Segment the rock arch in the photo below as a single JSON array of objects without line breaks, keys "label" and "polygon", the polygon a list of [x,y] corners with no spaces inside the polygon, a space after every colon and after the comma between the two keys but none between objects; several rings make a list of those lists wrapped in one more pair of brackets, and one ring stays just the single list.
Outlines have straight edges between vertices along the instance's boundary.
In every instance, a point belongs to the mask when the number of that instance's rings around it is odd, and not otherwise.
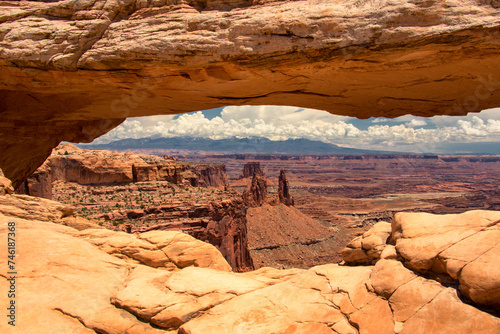
[{"label": "rock arch", "polygon": [[458,2],[396,0],[364,1],[345,0],[340,3],[324,0],[314,1],[246,1],[108,0],[66,1],[0,1],[0,113],[1,145],[0,166],[16,186],[39,166],[60,141],[88,142],[118,125],[127,117],[178,113],[230,105],[289,105],[326,110],[333,113],[364,118],[372,116],[394,117],[405,114],[424,116],[441,115],[461,115],[500,105],[500,20],[497,1],[471,0]]}]

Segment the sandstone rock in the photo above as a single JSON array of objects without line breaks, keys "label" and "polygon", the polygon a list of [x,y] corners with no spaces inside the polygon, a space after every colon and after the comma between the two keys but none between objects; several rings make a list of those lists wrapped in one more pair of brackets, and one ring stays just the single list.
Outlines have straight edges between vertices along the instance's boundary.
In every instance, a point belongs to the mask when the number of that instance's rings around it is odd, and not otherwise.
[{"label": "sandstone rock", "polygon": [[163,1],[96,0],[80,2],[64,1],[50,3],[29,1],[2,1],[0,8],[1,29],[0,86],[2,104],[0,128],[2,132],[0,166],[16,187],[41,164],[60,141],[89,141],[113,128],[127,117],[187,112],[231,105],[294,105],[365,118],[372,116],[394,117],[405,114],[428,116],[440,114],[460,115],[498,106],[500,101],[498,60],[498,1],[469,0],[457,2],[388,1],[362,2],[351,0],[333,4],[329,1],[258,1],[254,3],[239,1],[188,2],[176,4]]},{"label": "sandstone rock", "polygon": [[[5,333],[91,333],[95,332],[118,333],[145,333],[158,334],[163,332],[139,321],[128,313],[110,304],[110,299],[127,279],[129,267],[122,261],[101,251],[87,242],[65,234],[75,230],[68,227],[49,223],[29,221],[16,218],[17,232],[17,253],[22,255],[15,258],[18,271],[16,298],[17,312],[16,327],[9,326],[5,321],[0,323],[0,332]],[[6,238],[7,223],[14,219],[0,215],[0,230],[2,237]],[[7,278],[7,266],[2,266],[1,275]],[[2,290],[7,287],[7,280],[1,280]],[[2,242],[1,251],[7,253],[6,244]],[[6,296],[2,296],[2,303],[7,301]]]},{"label": "sandstone rock", "polygon": [[[342,250],[342,256],[346,264],[351,265],[366,265],[375,264],[382,255],[383,252],[387,246],[387,242],[391,235],[391,224],[383,221],[376,224],[361,236],[354,239]],[[390,254],[386,253],[385,257],[396,257],[395,253]]]},{"label": "sandstone rock", "polygon": [[41,198],[24,195],[7,195],[5,196],[0,196],[0,213],[4,215],[14,217],[32,220],[47,221],[62,223],[62,219],[66,217],[70,217],[75,215],[75,211],[74,207],[57,202]]},{"label": "sandstone rock", "polygon": [[172,231],[153,231],[140,234],[138,236],[116,231],[88,229],[74,235],[89,241],[107,253],[126,260],[132,260],[131,263],[141,263],[154,268],[165,268],[169,270],[191,266],[211,268],[224,271],[231,271],[231,267],[214,246],[196,239],[184,233]]},{"label": "sandstone rock", "polygon": [[482,211],[478,210],[452,215],[434,215],[423,213],[396,213],[392,227],[397,251],[404,259],[407,265],[416,270],[437,275],[444,275],[453,279],[458,279],[461,292],[476,303],[488,305],[500,305],[500,276],[496,266],[485,268],[485,264],[498,256],[500,249],[498,245],[500,213],[493,211]]},{"label": "sandstone rock", "polygon": [[229,183],[227,178],[226,169],[225,165],[194,165],[189,166],[189,170],[196,175],[195,179],[191,181],[191,186],[198,187],[198,186],[203,187],[220,189],[225,190],[229,187]]},{"label": "sandstone rock", "polygon": [[87,219],[77,216],[67,216],[69,217],[64,217],[62,220],[62,224],[73,228],[77,230],[96,229],[103,229],[105,228]]},{"label": "sandstone rock", "polygon": [[261,169],[260,162],[256,161],[251,161],[253,162],[246,162],[243,168],[243,172],[239,177],[239,179],[250,178],[254,178],[252,177],[256,174],[264,174],[263,170]]},{"label": "sandstone rock", "polygon": [[52,199],[52,177],[50,172],[49,161],[46,161],[32,174],[16,189],[16,193],[22,194],[49,199]]},{"label": "sandstone rock", "polygon": [[[118,249],[153,250],[152,246],[163,249],[173,246],[177,237],[165,241],[166,232],[150,232],[137,236],[106,230],[77,231],[70,227],[46,222],[7,217],[0,214],[0,238],[6,239],[8,222],[15,221],[18,229],[17,250],[16,264],[22,272],[17,279],[18,318],[15,329],[1,321],[0,328],[1,333],[95,333],[181,333],[186,334],[239,333],[445,333],[452,329],[454,333],[499,333],[500,319],[460,300],[455,289],[447,287],[406,268],[397,260],[379,260],[375,266],[352,267],[329,264],[305,270],[280,270],[265,268],[250,273],[236,273],[192,266],[171,271],[135,263],[112,256],[99,249]],[[496,259],[486,257],[483,262],[490,267],[495,264]],[[6,266],[0,266],[0,275],[7,277]],[[7,280],[0,280],[0,288],[8,289]],[[0,243],[0,252],[7,253],[6,243]],[[2,302],[8,302],[4,294]]]},{"label": "sandstone rock", "polygon": [[249,189],[245,190],[243,194],[243,200],[245,204],[249,207],[256,207],[261,206],[266,203],[267,203],[268,199],[267,194],[267,182],[266,177],[262,174],[253,174],[252,181]]},{"label": "sandstone rock", "polygon": [[128,152],[123,153],[104,150],[85,150],[70,144],[62,144],[55,148],[45,163],[39,168],[22,184],[17,189],[17,193],[52,199],[52,183],[57,181],[74,182],[82,185],[113,184],[154,181],[166,181],[176,184],[199,187],[207,187],[219,189],[226,189],[228,185],[225,165],[186,164],[172,159],[168,160],[150,155],[135,154]]},{"label": "sandstone rock", "polygon": [[286,177],[285,169],[281,169],[279,177],[278,194],[277,194],[279,202],[284,204],[288,206],[292,206],[294,205],[294,201],[289,191],[289,186]]},{"label": "sandstone rock", "polygon": [[2,170],[0,168],[0,195],[11,194],[14,192],[11,181],[7,178],[4,175]]},{"label": "sandstone rock", "polygon": [[235,271],[247,271],[255,269],[249,251],[247,229],[246,207],[242,201],[238,200],[227,200],[225,201],[211,203],[211,219],[207,226],[204,236],[199,238],[204,241],[216,246],[217,248]]},{"label": "sandstone rock", "polygon": [[397,333],[425,333],[434,332],[439,333],[448,331],[451,327],[454,331],[466,333],[470,332],[493,333],[500,328],[500,320],[469,305],[463,303],[457,296],[456,290],[445,287],[435,281],[418,276],[406,268],[398,261],[379,260],[371,274],[370,285],[374,291],[388,299],[394,315],[394,321],[398,328]]}]

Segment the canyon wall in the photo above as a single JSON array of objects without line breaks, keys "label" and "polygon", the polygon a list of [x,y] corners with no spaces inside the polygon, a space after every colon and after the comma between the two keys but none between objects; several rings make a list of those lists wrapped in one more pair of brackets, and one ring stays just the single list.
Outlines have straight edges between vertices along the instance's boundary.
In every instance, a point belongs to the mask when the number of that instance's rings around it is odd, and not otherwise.
[{"label": "canyon wall", "polygon": [[500,106],[500,21],[497,1],[469,0],[457,2],[396,0],[366,1],[348,0],[336,3],[327,0],[309,1],[186,1],[104,0],[74,1],[66,0],[56,2],[22,1],[0,1],[0,144],[3,150],[0,160],[0,166],[16,187],[41,164],[60,141],[88,142],[118,125],[127,117],[179,113],[231,105],[288,105],[320,109],[338,114],[367,118],[373,116],[394,117],[405,114],[424,116],[443,115],[460,115]]},{"label": "canyon wall", "polygon": [[170,231],[181,231],[215,246],[222,254],[234,271],[241,272],[249,271],[255,269],[249,252],[246,215],[247,209],[241,199],[232,199],[230,200],[216,201],[191,205],[187,203],[180,203],[169,205],[165,204],[159,207],[151,207],[141,210],[135,210],[123,213],[124,217],[114,215],[114,219],[128,219],[134,226],[134,222],[146,220],[150,220],[153,214],[156,219],[170,222],[156,224],[151,227],[139,229],[132,227],[131,232],[142,232],[159,230]]},{"label": "canyon wall", "polygon": [[228,188],[228,181],[224,165],[205,164],[190,164],[172,160],[166,160],[160,157],[102,150],[85,150],[69,144],[65,144],[57,147],[42,166],[38,169],[23,183],[16,190],[20,193],[52,199],[52,183],[56,181],[64,181],[77,183],[83,185],[113,184],[154,181],[167,181],[177,185],[223,189]]}]

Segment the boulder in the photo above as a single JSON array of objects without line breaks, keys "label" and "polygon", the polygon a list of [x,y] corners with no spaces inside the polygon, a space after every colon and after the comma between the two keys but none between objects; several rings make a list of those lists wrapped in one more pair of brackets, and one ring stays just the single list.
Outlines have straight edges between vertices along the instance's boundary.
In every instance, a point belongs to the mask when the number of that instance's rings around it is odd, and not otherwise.
[{"label": "boulder", "polygon": [[[342,257],[346,264],[351,265],[369,265],[374,264],[381,258],[384,251],[389,245],[388,244],[391,234],[391,224],[387,222],[381,221],[372,226],[370,229],[361,236],[354,238],[342,251]],[[395,252],[387,251],[385,253],[384,257],[396,257]]]},{"label": "boulder", "polygon": [[14,190],[12,186],[12,182],[7,178],[5,176],[3,173],[3,172],[0,168],[0,195],[10,194],[14,193]]},{"label": "boulder", "polygon": [[[344,266],[333,264],[318,266],[305,270],[282,270],[263,268],[253,272],[239,273],[214,269],[214,262],[197,251],[202,245],[190,246],[193,241],[181,234],[169,232],[148,232],[137,236],[102,229],[78,231],[70,227],[52,223],[5,216],[0,213],[0,238],[7,238],[8,229],[14,223],[17,229],[15,266],[19,269],[16,278],[16,328],[0,321],[0,332],[5,333],[128,333],[132,334],[153,333],[189,334],[232,333],[262,334],[275,333],[343,333],[392,333],[446,333],[452,328],[454,333],[478,333],[495,334],[500,332],[500,318],[459,299],[456,289],[442,285],[432,278],[406,268],[401,261],[381,259],[373,266]],[[174,261],[175,265],[155,267],[161,257],[155,257],[155,249]],[[192,265],[180,269],[189,253],[199,260],[199,267]],[[493,217],[493,212],[473,212],[466,217]],[[481,265],[493,267],[497,259],[486,255]],[[0,280],[0,286],[4,292],[9,289],[8,280]],[[10,277],[6,266],[1,266],[0,271],[1,276]],[[0,251],[7,254],[7,243],[0,243]],[[412,219],[412,224],[418,224],[420,220]],[[9,302],[6,294],[1,302]],[[427,219],[440,217],[423,216]]]},{"label": "boulder", "polygon": [[460,214],[438,215],[423,213],[399,213],[395,215],[392,227],[392,236],[396,244],[396,250],[402,257],[406,265],[417,271],[458,281],[460,291],[468,298],[474,302],[479,304],[496,306],[500,305],[500,278],[499,265],[488,266],[487,264],[500,256],[498,242],[500,235],[500,212],[476,210]]}]

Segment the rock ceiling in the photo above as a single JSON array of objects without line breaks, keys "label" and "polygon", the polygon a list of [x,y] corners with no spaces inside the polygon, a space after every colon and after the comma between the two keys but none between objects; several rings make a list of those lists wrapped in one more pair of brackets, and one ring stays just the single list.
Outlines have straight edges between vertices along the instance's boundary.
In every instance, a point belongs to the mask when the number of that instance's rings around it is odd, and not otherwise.
[{"label": "rock ceiling", "polygon": [[405,114],[424,116],[441,115],[460,115],[500,106],[500,2],[496,0],[435,1],[431,0],[325,1],[257,1],[98,0],[74,1],[0,1],[0,144],[2,148],[0,167],[17,185],[40,165],[60,141],[88,142],[118,125],[127,117],[179,113],[231,105],[289,105],[327,110],[332,113],[366,118],[372,116],[394,117]]}]

